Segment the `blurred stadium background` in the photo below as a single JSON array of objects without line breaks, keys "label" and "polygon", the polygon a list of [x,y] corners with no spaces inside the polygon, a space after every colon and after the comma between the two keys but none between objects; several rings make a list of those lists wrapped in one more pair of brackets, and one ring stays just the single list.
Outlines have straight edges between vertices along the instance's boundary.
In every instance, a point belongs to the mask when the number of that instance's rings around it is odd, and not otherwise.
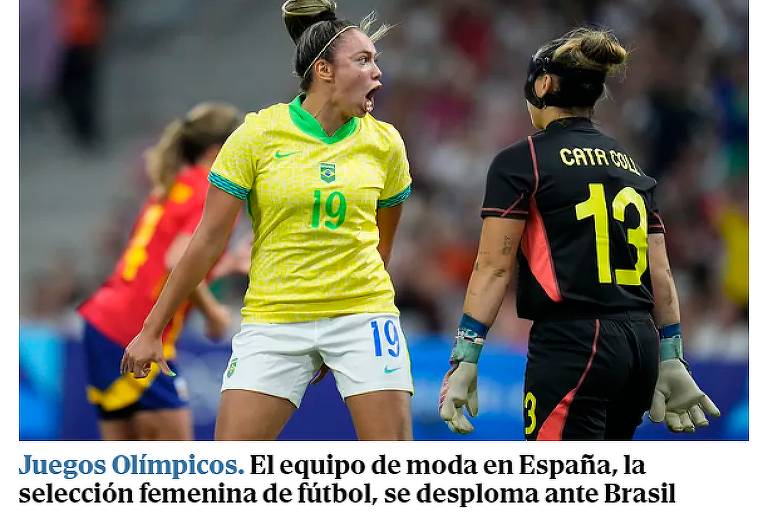
[{"label": "blurred stadium background", "polygon": [[[377,98],[375,117],[394,123],[407,142],[415,193],[406,205],[391,266],[404,328],[410,342],[417,391],[413,401],[416,439],[456,439],[435,414],[438,389],[475,254],[481,222],[479,212],[487,167],[498,150],[532,131],[521,92],[528,57],[541,44],[582,22],[610,27],[632,51],[626,76],[609,82],[610,98],[598,105],[595,118],[603,130],[621,140],[647,173],[657,178],[670,255],[681,300],[686,349],[697,379],[726,415],[687,439],[746,439],[748,435],[748,91],[747,0],[525,0],[340,0],[339,13],[356,20],[375,8],[384,21],[399,24],[379,45],[385,87]],[[85,401],[82,353],[76,305],[97,287],[118,258],[140,204],[148,191],[141,153],[156,140],[163,126],[201,100],[228,100],[247,112],[290,99],[298,92],[291,65],[293,48],[280,19],[280,0],[20,0],[20,286],[20,439],[92,439],[97,435],[95,415]],[[464,439],[521,439],[522,433],[521,393],[528,322],[516,319],[514,296],[508,295],[493,329],[480,374],[481,413],[476,433]],[[228,357],[228,342],[217,346],[202,337],[200,320],[193,318],[181,339],[179,364],[190,385],[198,439],[211,439],[220,379]],[[305,403],[283,434],[283,439],[350,439],[354,431],[330,378],[308,392]],[[215,282],[215,293],[237,311],[246,285],[244,277]],[[640,439],[673,439],[663,427],[645,422],[637,432]]]}]

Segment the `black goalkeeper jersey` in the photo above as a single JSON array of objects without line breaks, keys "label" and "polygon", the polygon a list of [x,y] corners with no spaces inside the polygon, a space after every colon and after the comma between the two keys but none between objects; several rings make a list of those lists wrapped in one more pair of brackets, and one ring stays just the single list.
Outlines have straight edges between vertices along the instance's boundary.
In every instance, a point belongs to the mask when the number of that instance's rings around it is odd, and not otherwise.
[{"label": "black goalkeeper jersey", "polygon": [[664,227],[654,199],[655,179],[645,175],[629,154],[613,139],[602,133],[586,118],[574,117],[553,121],[547,128],[500,152],[490,166],[482,215],[526,220],[518,256],[519,266],[517,307],[519,317],[535,320],[582,318],[630,310],[652,310],[653,302],[648,256],[648,233],[664,233]]}]

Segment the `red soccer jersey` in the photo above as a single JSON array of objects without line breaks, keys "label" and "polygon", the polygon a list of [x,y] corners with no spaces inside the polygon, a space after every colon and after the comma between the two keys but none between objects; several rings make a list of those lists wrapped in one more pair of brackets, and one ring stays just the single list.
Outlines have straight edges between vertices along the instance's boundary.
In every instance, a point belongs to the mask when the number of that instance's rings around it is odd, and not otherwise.
[{"label": "red soccer jersey", "polygon": [[[166,263],[166,253],[176,237],[182,234],[192,234],[201,218],[208,187],[207,175],[209,170],[199,167],[189,167],[181,171],[166,197],[159,199],[151,196],[145,203],[133,228],[129,243],[113,272],[106,281],[78,310],[85,320],[110,339],[125,347],[138,333],[161,291],[169,273]],[[173,358],[175,340],[182,327],[188,307],[186,302],[175,314],[163,334],[166,357]]]}]

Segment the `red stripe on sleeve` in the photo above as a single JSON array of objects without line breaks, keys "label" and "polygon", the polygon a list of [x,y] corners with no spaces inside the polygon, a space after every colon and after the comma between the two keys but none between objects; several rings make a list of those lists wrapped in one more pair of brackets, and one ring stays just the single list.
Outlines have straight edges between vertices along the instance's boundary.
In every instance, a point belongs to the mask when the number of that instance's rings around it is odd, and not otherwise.
[{"label": "red stripe on sleeve", "polygon": [[652,228],[659,228],[663,231],[662,232],[666,233],[666,229],[662,219],[660,215],[656,212],[652,212],[652,215],[655,216],[658,222],[656,223],[651,224],[647,227]]}]

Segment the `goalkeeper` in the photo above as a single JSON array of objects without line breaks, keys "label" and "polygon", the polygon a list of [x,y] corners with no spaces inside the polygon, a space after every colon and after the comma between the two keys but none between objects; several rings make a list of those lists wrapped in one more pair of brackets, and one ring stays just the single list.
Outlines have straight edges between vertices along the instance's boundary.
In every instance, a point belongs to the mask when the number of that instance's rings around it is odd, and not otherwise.
[{"label": "goalkeeper", "polygon": [[720,416],[717,408],[692,379],[683,356],[678,301],[666,253],[664,228],[654,197],[656,181],[646,175],[617,141],[599,131],[591,122],[594,105],[603,94],[606,76],[621,69],[627,52],[610,32],[581,28],[546,44],[531,58],[524,90],[532,123],[539,132],[497,154],[489,170],[482,213],[484,219],[475,267],[469,282],[458,332],[439,396],[439,414],[453,432],[465,434],[474,430],[463,410],[474,416],[478,413],[477,371],[484,339],[497,314],[517,263],[517,315],[533,320],[528,346],[523,405],[525,435],[527,440],[630,440],[648,408],[653,422],[664,422],[675,432],[691,432],[708,424],[707,415]]}]

